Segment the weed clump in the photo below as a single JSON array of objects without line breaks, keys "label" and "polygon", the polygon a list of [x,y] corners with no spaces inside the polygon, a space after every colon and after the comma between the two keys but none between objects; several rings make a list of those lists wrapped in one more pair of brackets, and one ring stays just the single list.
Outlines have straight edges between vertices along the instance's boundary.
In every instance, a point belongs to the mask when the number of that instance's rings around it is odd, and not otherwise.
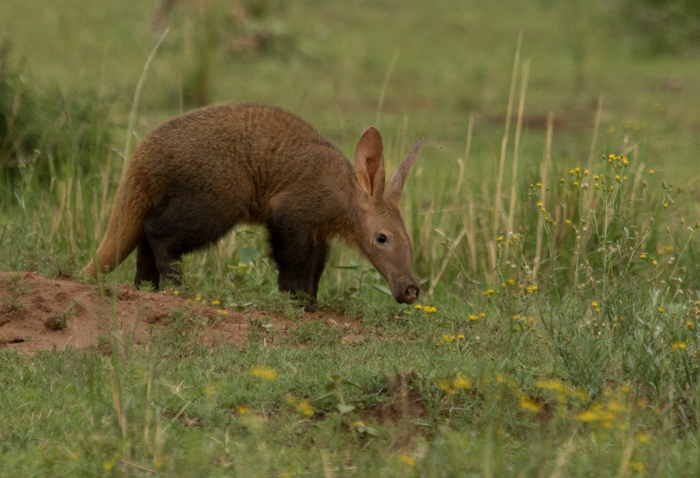
[{"label": "weed clump", "polygon": [[30,166],[33,171],[33,178],[41,188],[47,186],[57,174],[76,172],[86,174],[95,170],[95,165],[100,164],[109,153],[110,139],[113,126],[109,116],[108,100],[92,90],[82,91],[67,91],[57,85],[52,85],[42,92],[36,86],[23,62],[14,63],[11,59],[11,47],[9,42],[0,42],[0,176],[10,182],[20,179],[20,168]]}]

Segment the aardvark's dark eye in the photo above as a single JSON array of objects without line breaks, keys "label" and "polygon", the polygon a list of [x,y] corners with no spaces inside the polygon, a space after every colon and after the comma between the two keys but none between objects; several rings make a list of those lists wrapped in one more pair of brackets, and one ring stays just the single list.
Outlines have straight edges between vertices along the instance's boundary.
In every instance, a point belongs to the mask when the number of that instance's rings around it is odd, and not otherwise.
[{"label": "aardvark's dark eye", "polygon": [[387,242],[387,237],[383,234],[379,233],[381,234],[377,234],[376,238],[377,242],[383,244]]}]

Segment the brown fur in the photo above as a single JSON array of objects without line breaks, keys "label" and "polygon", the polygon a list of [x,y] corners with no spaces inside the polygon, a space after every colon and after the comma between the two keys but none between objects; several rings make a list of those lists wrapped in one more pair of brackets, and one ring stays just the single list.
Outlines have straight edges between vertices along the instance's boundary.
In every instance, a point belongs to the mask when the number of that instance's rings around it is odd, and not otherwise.
[{"label": "brown fur", "polygon": [[[398,210],[398,196],[384,199],[384,170],[381,138],[374,128],[369,128],[358,143],[354,168],[336,147],[298,117],[279,109],[243,104],[222,104],[196,110],[168,121],[149,134],[140,144],[132,156],[122,179],[106,233],[94,259],[84,271],[93,277],[112,270],[137,248],[136,284],[149,279],[157,288],[162,274],[178,279],[171,266],[184,253],[204,247],[216,241],[238,223],[263,224],[269,229],[273,256],[279,268],[279,289],[295,293],[302,292],[315,299],[319,280],[327,259],[329,238],[339,235],[360,248],[387,279],[396,299],[401,302],[414,302],[418,295],[418,286],[412,276],[412,245]],[[418,153],[419,141],[397,172],[386,187],[399,193]],[[375,243],[379,233],[391,239],[381,244]]]}]

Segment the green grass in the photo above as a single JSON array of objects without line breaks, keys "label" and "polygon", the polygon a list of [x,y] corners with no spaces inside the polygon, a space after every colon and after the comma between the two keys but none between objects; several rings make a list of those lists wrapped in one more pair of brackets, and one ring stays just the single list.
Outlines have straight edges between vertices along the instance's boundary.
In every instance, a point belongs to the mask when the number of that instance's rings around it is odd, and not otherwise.
[{"label": "green grass", "polygon": [[[363,127],[374,123],[383,134],[389,171],[421,134],[426,142],[401,204],[416,247],[415,272],[423,284],[422,308],[399,306],[384,291],[384,280],[354,252],[338,243],[322,281],[320,307],[357,318],[363,340],[345,343],[348,328],[310,320],[287,332],[256,324],[243,348],[224,345],[209,350],[196,342],[203,324],[176,316],[147,349],[103,336],[104,352],[45,352],[30,357],[0,352],[0,475],[363,476],[696,476],[700,468],[698,437],[700,358],[697,224],[697,116],[700,100],[697,48],[682,34],[693,22],[678,27],[676,37],[648,30],[649,44],[640,43],[630,2],[509,1],[484,3],[356,2],[352,5],[307,1],[245,1],[249,19],[243,23],[221,2],[179,5],[170,15],[170,30],[148,71],[137,112],[134,142],[164,120],[202,101],[253,101],[283,106],[301,115],[350,154]],[[135,89],[145,62],[162,31],[151,25],[157,2],[61,2],[49,7],[11,0],[0,5],[0,33],[13,44],[0,69],[3,135],[13,133],[0,181],[0,270],[37,270],[48,276],[75,275],[86,264],[103,231],[124,160],[122,156]],[[206,252],[187,256],[183,265],[192,294],[300,320],[296,305],[279,296],[262,229],[245,227]],[[500,157],[519,31],[522,39],[498,202]],[[132,257],[109,277],[116,282],[130,281],[135,266]],[[548,141],[548,112],[554,113]],[[517,119],[523,93],[522,121]]]}]

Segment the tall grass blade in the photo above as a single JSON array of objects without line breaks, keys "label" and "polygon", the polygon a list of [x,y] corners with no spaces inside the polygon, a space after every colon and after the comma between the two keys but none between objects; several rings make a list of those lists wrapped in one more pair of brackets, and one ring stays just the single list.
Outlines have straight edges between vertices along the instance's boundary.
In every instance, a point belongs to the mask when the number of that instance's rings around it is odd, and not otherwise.
[{"label": "tall grass blade", "polygon": [[517,80],[517,75],[519,68],[519,62],[522,39],[522,31],[520,31],[518,38],[514,61],[509,97],[506,115],[504,132],[501,143],[499,166],[496,187],[496,193],[494,201],[494,214],[492,228],[493,226],[492,236],[495,241],[497,237],[499,224],[499,219],[502,209],[501,199],[503,178],[505,167],[505,163],[512,111],[515,92],[515,87]]},{"label": "tall grass blade", "polygon": [[[516,201],[516,193],[518,165],[519,159],[520,140],[522,129],[522,124],[530,64],[529,58],[523,66],[521,77],[521,87],[515,138],[514,143],[514,147],[511,182],[511,194],[508,219],[506,231],[507,234],[513,234],[513,229]],[[505,241],[505,249],[507,255],[509,241]]]},{"label": "tall grass blade", "polygon": [[[544,207],[546,207],[549,166],[551,162],[551,153],[553,130],[553,112],[549,111],[547,119],[547,126],[545,150],[543,161],[540,168],[541,186],[539,187],[540,195],[540,201]],[[536,236],[536,248],[532,279],[536,280],[542,259],[542,246],[544,223],[544,216],[538,207],[538,220]]]},{"label": "tall grass blade", "polygon": [[375,117],[375,125],[379,126],[387,89],[390,80],[395,66],[397,62],[400,55],[400,50],[398,50],[393,57],[385,74],[384,78],[380,92],[377,105],[377,109]]}]

